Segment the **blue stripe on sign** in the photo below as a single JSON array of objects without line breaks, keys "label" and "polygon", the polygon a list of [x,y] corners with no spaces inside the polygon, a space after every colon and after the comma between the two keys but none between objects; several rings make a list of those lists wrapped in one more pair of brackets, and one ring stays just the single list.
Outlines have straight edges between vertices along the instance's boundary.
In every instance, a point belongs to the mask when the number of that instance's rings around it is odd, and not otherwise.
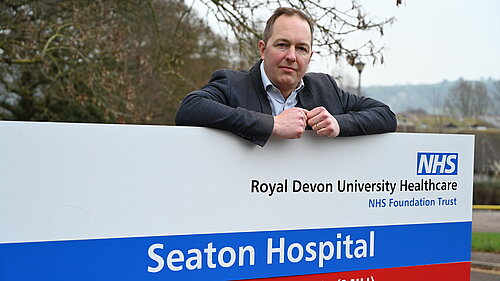
[{"label": "blue stripe on sign", "polygon": [[471,222],[445,223],[321,229],[186,235],[66,241],[15,243],[0,244],[0,280],[45,280],[49,281],[70,280],[232,280],[373,269],[470,261],[471,229]]}]

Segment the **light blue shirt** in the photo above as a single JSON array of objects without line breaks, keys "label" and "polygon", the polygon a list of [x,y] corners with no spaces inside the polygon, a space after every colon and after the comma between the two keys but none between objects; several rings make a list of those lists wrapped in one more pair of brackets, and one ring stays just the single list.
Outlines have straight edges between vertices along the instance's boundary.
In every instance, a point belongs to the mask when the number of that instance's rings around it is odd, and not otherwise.
[{"label": "light blue shirt", "polygon": [[282,94],[278,88],[274,86],[267,76],[265,72],[263,64],[263,60],[260,65],[260,70],[264,88],[266,91],[267,95],[272,111],[273,117],[278,115],[285,110],[294,107],[297,103],[297,96],[298,92],[304,88],[304,83],[302,79],[301,79],[299,84],[297,88],[290,94],[286,100],[284,98]]}]

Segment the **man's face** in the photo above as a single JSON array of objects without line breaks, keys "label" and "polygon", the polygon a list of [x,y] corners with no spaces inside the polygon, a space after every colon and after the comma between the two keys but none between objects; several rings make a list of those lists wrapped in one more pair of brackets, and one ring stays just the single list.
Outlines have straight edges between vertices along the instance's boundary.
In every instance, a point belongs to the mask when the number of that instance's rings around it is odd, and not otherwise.
[{"label": "man's face", "polygon": [[266,44],[262,41],[259,42],[260,55],[264,62],[264,68],[268,77],[274,85],[278,87],[286,98],[299,84],[306,71],[312,55],[311,37],[309,25],[306,21],[297,16],[290,16],[282,15],[276,19],[273,27],[271,36]]}]

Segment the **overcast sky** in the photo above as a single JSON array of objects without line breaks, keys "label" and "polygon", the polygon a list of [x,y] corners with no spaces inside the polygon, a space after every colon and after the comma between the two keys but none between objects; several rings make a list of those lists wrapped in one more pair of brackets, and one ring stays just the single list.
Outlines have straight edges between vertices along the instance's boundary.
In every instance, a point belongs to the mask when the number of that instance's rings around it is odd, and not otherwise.
[{"label": "overcast sky", "polygon": [[[362,4],[369,15],[384,18],[394,16],[398,20],[390,27],[386,28],[385,35],[381,40],[386,49],[384,53],[385,65],[366,66],[362,74],[362,85],[383,85],[436,83],[446,80],[455,80],[461,77],[465,79],[475,80],[489,78],[500,79],[500,1],[496,0],[404,0],[404,4],[396,7],[395,0],[381,0],[377,1],[361,0]],[[354,68],[336,64],[332,61],[316,57],[310,68],[311,71],[347,73],[357,82],[358,75]]]}]

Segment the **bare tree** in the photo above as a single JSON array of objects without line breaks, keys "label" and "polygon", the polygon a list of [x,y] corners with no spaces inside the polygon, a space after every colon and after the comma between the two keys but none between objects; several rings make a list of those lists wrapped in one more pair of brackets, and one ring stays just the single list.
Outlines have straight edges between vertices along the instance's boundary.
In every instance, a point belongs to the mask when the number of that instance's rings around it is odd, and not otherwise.
[{"label": "bare tree", "polygon": [[495,114],[500,114],[500,80],[497,80],[493,82],[494,87],[492,95],[494,96],[492,98],[494,102],[494,108],[493,110]]},{"label": "bare tree", "polygon": [[440,94],[442,86],[442,83],[439,88],[435,88],[432,90],[432,94],[430,96],[430,101],[432,109],[432,115],[434,120],[434,124],[433,125],[430,129],[435,132],[442,133],[444,128],[443,126],[445,122],[445,119],[443,114],[444,112],[445,104],[444,99]]},{"label": "bare tree", "polygon": [[480,81],[477,81],[473,83],[473,94],[474,96],[472,100],[473,115],[476,117],[482,115],[487,114],[492,105],[492,101],[489,95],[488,96],[488,91],[486,86],[484,82]]},{"label": "bare tree", "polygon": [[[207,17],[214,16],[218,22],[230,30],[230,34],[236,39],[241,52],[247,60],[253,61],[257,55],[254,43],[261,38],[261,34],[266,18],[261,15],[268,15],[270,10],[283,6],[293,7],[303,11],[311,17],[316,24],[315,43],[320,53],[322,50],[328,54],[333,54],[337,59],[345,58],[349,64],[353,65],[362,58],[369,60],[375,63],[379,62],[383,63],[383,47],[377,46],[371,39],[356,46],[350,46],[349,41],[351,36],[361,32],[376,31],[380,36],[384,36],[384,28],[394,22],[394,18],[376,20],[367,15],[357,0],[344,1],[343,6],[340,1],[310,0],[200,0],[207,10]],[[398,0],[396,4],[402,3]]]},{"label": "bare tree", "polygon": [[459,80],[455,85],[450,88],[447,101],[446,102],[446,107],[449,113],[459,115],[463,117],[472,116],[476,116],[484,114],[488,111],[491,101],[486,88],[483,82],[472,82],[463,80]]},{"label": "bare tree", "polygon": [[226,45],[223,39],[215,34],[185,5],[178,1],[151,0],[147,1],[129,0],[36,1],[24,0],[20,1],[1,1],[0,6],[0,84],[0,119],[135,123],[172,123],[177,105],[186,93],[204,83],[214,67],[227,67],[223,54]]}]

